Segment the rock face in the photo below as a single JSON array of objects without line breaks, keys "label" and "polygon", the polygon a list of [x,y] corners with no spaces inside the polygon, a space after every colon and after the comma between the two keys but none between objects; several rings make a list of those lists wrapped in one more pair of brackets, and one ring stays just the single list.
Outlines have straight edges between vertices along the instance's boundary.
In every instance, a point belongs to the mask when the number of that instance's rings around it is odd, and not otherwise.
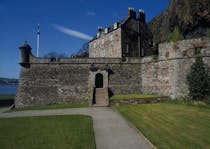
[{"label": "rock face", "polygon": [[164,11],[158,16],[153,19],[149,22],[149,26],[153,34],[154,38],[154,43],[158,43],[165,42],[169,34],[169,33],[173,32],[174,28],[177,27],[185,39],[194,38],[205,36],[209,36],[210,28],[210,8],[209,0],[171,0],[167,9]]}]

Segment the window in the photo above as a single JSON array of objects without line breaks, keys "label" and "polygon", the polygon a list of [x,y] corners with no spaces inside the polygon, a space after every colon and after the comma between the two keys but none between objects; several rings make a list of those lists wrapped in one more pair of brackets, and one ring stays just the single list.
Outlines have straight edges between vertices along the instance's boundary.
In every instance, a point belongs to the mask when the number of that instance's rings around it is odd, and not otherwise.
[{"label": "window", "polygon": [[95,42],[93,46],[94,46],[95,49],[96,47],[96,43]]},{"label": "window", "polygon": [[113,41],[113,35],[111,35],[110,38],[111,41]]},{"label": "window", "polygon": [[126,44],[125,53],[129,53],[129,44]]},{"label": "window", "polygon": [[142,48],[141,51],[141,56],[143,57],[145,52],[144,48]]},{"label": "window", "polygon": [[110,53],[112,57],[113,54],[113,44],[110,45],[110,50],[111,52]]},{"label": "window", "polygon": [[104,39],[102,39],[102,44],[104,44]]},{"label": "window", "polygon": [[105,57],[105,49],[102,49],[102,57]]}]

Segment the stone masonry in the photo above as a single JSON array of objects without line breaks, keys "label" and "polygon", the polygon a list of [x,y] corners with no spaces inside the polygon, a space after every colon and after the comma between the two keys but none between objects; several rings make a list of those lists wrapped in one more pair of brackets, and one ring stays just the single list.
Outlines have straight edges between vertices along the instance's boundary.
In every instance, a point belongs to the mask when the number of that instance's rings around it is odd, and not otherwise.
[{"label": "stone masonry", "polygon": [[147,56],[152,54],[152,50],[151,48],[153,43],[152,40],[152,34],[148,27],[146,23],[145,16],[145,14],[143,10],[139,10],[138,14],[133,8],[129,8],[128,11],[128,16],[125,18],[121,20],[116,22],[110,26],[105,28],[99,27],[98,26],[98,31],[96,35],[89,43],[89,57],[92,58],[96,58],[100,57],[111,58],[132,57],[140,57]]},{"label": "stone masonry", "polygon": [[140,58],[87,58],[83,59],[75,58],[66,58],[61,59],[55,58],[37,58],[32,55],[30,46],[26,44],[20,47],[21,57],[20,63],[21,67],[20,78],[15,99],[15,106],[20,107],[36,105],[43,105],[57,103],[76,103],[88,100],[91,106],[93,104],[93,100],[96,76],[99,72],[103,77],[103,88],[107,88],[109,91],[109,95],[114,94],[138,94],[142,93],[147,94],[159,94],[165,96],[169,96],[173,98],[177,98],[188,95],[188,86],[186,80],[186,76],[195,59],[198,50],[201,54],[205,63],[210,67],[210,38],[198,38],[200,39],[184,40],[176,42],[164,43],[159,45],[159,56],[151,56]]}]

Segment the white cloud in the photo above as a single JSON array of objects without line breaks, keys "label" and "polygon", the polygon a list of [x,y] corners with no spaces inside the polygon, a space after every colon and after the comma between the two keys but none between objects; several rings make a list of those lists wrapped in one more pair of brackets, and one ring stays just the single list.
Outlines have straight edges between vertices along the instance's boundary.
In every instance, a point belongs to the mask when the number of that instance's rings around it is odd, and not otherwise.
[{"label": "white cloud", "polygon": [[85,13],[87,14],[85,15],[90,16],[95,16],[97,14],[93,11],[89,11]]},{"label": "white cloud", "polygon": [[53,27],[59,31],[65,34],[76,37],[87,40],[91,40],[92,38],[92,37],[88,35],[74,30],[55,24],[52,24]]}]

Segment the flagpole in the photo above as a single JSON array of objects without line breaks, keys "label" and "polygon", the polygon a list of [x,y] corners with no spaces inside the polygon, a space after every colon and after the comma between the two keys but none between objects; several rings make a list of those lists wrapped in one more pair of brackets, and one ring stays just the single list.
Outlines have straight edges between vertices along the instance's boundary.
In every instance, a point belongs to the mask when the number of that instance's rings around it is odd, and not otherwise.
[{"label": "flagpole", "polygon": [[40,24],[38,24],[37,37],[37,58],[39,56],[39,52],[40,38]]}]

